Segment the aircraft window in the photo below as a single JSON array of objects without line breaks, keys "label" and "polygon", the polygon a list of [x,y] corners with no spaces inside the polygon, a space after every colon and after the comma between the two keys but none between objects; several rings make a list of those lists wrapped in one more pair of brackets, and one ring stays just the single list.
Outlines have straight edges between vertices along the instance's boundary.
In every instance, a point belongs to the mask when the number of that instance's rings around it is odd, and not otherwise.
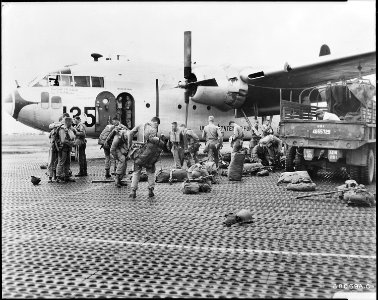
[{"label": "aircraft window", "polygon": [[45,109],[49,108],[49,93],[47,92],[42,92],[41,95],[41,107]]},{"label": "aircraft window", "polygon": [[54,96],[52,97],[51,98],[51,106],[53,109],[57,109],[61,108],[62,104],[61,97],[59,96]]},{"label": "aircraft window", "polygon": [[90,77],[88,76],[74,76],[75,86],[78,87],[90,87]]},{"label": "aircraft window", "polygon": [[104,78],[102,77],[91,77],[92,83],[92,87],[104,87]]},{"label": "aircraft window", "polygon": [[58,76],[59,78],[59,76],[55,74],[50,74],[52,75],[48,75],[49,85],[52,86],[59,86]]},{"label": "aircraft window", "polygon": [[196,108],[196,105],[193,105],[193,110],[196,110],[197,106]]},{"label": "aircraft window", "polygon": [[47,87],[48,85],[48,80],[46,75],[44,78],[43,78],[33,85],[33,87]]},{"label": "aircraft window", "polygon": [[71,71],[68,67],[67,69],[63,69],[59,72],[62,74],[71,74]]},{"label": "aircraft window", "polygon": [[147,102],[146,107],[149,108],[150,106],[149,102],[148,104]]},{"label": "aircraft window", "polygon": [[207,110],[210,110],[211,108],[211,106],[207,106]]},{"label": "aircraft window", "polygon": [[60,75],[59,78],[60,79],[59,82],[59,86],[73,86],[72,76],[66,75]]},{"label": "aircraft window", "polygon": [[178,109],[181,109],[182,107],[182,105],[180,103],[178,106]]}]

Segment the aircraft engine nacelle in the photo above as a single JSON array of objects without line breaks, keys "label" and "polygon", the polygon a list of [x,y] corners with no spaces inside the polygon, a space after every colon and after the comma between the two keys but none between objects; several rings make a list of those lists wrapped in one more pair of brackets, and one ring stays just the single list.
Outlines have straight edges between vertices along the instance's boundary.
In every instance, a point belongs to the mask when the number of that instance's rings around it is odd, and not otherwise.
[{"label": "aircraft engine nacelle", "polygon": [[194,102],[215,107],[222,111],[226,111],[239,108],[243,105],[246,99],[248,92],[248,85],[244,83],[239,79],[227,86],[198,86],[195,93],[191,99]]}]

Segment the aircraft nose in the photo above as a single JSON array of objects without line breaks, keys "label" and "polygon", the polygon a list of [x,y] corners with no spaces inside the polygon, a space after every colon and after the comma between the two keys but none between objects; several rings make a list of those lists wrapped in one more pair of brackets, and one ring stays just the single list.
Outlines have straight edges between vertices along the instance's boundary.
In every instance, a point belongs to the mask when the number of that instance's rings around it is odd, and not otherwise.
[{"label": "aircraft nose", "polygon": [[14,109],[14,93],[11,93],[7,95],[4,100],[4,108],[7,113],[13,117]]}]

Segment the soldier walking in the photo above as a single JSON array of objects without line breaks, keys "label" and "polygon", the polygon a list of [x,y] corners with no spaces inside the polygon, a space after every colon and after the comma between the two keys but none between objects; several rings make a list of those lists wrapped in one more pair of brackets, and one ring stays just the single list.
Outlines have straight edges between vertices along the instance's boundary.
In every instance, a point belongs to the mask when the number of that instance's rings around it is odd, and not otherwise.
[{"label": "soldier walking", "polygon": [[127,129],[122,129],[117,131],[114,137],[111,147],[110,151],[117,163],[116,176],[115,184],[117,188],[121,188],[121,186],[126,186],[127,184],[121,181],[125,175],[127,166],[127,157],[129,146],[128,140],[129,130]]},{"label": "soldier walking", "polygon": [[57,177],[57,182],[76,182],[70,176],[71,150],[74,145],[75,133],[72,127],[73,121],[71,117],[66,117],[62,120],[64,120],[64,125],[60,127],[59,132],[59,137],[58,154]]},{"label": "soldier walking", "polygon": [[[130,152],[130,156],[134,161],[134,169],[132,177],[131,189],[130,198],[136,198],[136,190],[138,189],[138,185],[141,173],[143,167],[145,167],[147,172],[148,180],[149,197],[153,197],[155,193],[153,193],[155,185],[155,173],[156,169],[155,164],[160,155],[161,150],[160,146],[161,140],[157,137],[158,127],[160,123],[160,119],[157,117],[153,117],[150,122],[136,126],[130,131],[128,140]],[[141,157],[147,157],[146,153],[140,151],[143,149],[147,149],[148,145],[150,153],[149,161],[143,161]],[[137,133],[137,142],[133,144],[133,138]],[[132,150],[132,146],[134,146]]]},{"label": "soldier walking", "polygon": [[232,136],[230,138],[231,147],[233,148],[232,153],[237,152],[241,150],[243,145],[244,131],[242,127],[238,125],[235,121],[231,121],[230,120],[229,125],[234,127],[234,131]]},{"label": "soldier walking", "polygon": [[172,129],[169,134],[169,138],[168,149],[172,152],[176,169],[181,169],[184,161],[183,136],[182,138],[182,132],[178,129],[177,122],[172,122]]},{"label": "soldier walking", "polygon": [[188,129],[186,128],[185,124],[181,124],[180,126],[180,130],[182,134],[183,140],[184,155],[184,159],[186,162],[188,169],[192,165],[199,162],[199,160],[197,156],[199,148],[200,148],[199,137],[192,131],[194,130]]},{"label": "soldier walking", "polygon": [[88,176],[87,171],[86,151],[86,130],[85,126],[81,121],[81,117],[77,116],[74,121],[76,124],[75,143],[76,149],[78,152],[79,169],[79,173],[75,175],[75,177],[79,177]]},{"label": "soldier walking", "polygon": [[223,140],[222,134],[219,127],[214,124],[214,118],[213,116],[209,116],[208,121],[209,119],[209,124],[204,127],[202,134],[202,138],[206,140],[206,145],[208,153],[208,160],[210,161],[214,161],[217,167],[218,167],[219,157],[219,151],[222,146]]}]

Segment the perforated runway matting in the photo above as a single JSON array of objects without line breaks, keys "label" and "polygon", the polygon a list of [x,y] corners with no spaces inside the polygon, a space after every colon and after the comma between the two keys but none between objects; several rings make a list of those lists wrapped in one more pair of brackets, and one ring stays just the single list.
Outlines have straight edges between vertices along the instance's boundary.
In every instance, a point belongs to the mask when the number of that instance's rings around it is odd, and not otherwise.
[{"label": "perforated runway matting", "polygon": [[[278,172],[266,177],[243,177],[242,182],[230,182],[222,176],[220,184],[213,185],[210,193],[195,195],[182,195],[179,184],[156,184],[156,196],[149,200],[146,182],[141,183],[136,200],[128,199],[129,186],[118,189],[111,183],[91,183],[91,179],[104,179],[103,160],[89,155],[88,166],[89,177],[77,179],[76,183],[60,184],[47,182],[46,170],[39,169],[45,154],[4,154],[2,164],[2,295],[7,298],[136,297],[238,297],[242,298],[295,297],[331,298],[338,291],[361,292],[376,292],[376,207],[368,208],[349,207],[335,196],[293,199],[302,193],[287,191],[284,185],[277,186]],[[254,223],[227,227],[222,225],[226,213],[238,211],[243,208],[252,210]],[[315,179],[318,192],[332,190],[346,180],[339,174],[323,173]],[[31,175],[42,177],[40,186],[33,186],[29,179]],[[162,158],[163,168],[173,166],[172,157]],[[78,164],[73,163],[72,172],[77,174]],[[375,184],[368,189],[375,190]]]}]

